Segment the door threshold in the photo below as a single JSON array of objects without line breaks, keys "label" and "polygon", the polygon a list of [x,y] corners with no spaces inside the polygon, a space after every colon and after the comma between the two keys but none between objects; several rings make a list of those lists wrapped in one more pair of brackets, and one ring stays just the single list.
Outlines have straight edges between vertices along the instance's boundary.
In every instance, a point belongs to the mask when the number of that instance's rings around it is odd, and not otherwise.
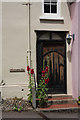
[{"label": "door threshold", "polygon": [[65,96],[68,97],[69,95],[69,97],[73,95],[70,94],[48,94],[48,96],[53,96],[53,97],[57,96],[57,97],[61,96]]}]

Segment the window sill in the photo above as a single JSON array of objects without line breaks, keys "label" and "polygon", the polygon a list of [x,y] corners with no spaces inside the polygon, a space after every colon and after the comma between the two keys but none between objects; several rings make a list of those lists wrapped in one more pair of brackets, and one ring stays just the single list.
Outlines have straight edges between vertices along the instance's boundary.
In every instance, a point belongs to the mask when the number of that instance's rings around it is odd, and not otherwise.
[{"label": "window sill", "polygon": [[42,20],[46,20],[57,21],[64,21],[64,18],[62,17],[48,17],[42,16],[38,19]]}]

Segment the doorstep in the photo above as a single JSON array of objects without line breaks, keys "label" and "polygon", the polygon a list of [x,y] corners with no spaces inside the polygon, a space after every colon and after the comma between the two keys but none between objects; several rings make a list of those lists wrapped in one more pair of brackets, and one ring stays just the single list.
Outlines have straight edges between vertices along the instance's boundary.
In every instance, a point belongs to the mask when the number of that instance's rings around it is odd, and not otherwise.
[{"label": "doorstep", "polygon": [[76,112],[78,112],[80,110],[80,106],[77,104],[77,100],[76,100],[70,95],[52,95],[54,96],[50,95],[52,96],[48,95],[48,102],[46,107],[44,108],[39,108],[36,110],[41,111],[47,112],[54,111],[54,112],[56,111],[60,112],[61,111]]},{"label": "doorstep", "polygon": [[44,108],[40,108],[37,110],[45,112],[49,112],[54,111],[52,112],[59,111],[57,112],[64,111],[77,112],[78,112],[78,111],[80,108],[77,103],[75,104],[62,104],[64,105],[60,104],[52,105],[48,107]]}]

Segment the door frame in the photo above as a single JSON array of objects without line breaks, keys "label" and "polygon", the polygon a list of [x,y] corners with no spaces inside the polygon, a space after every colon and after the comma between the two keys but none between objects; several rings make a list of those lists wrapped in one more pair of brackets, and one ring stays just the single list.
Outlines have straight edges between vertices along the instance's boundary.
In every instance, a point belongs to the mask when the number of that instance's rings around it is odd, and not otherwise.
[{"label": "door frame", "polygon": [[[67,50],[66,49],[67,48],[66,45],[66,39],[58,40],[59,39],[55,40],[52,40],[51,37],[51,31],[50,34],[50,39],[48,40],[45,39],[39,40],[40,35],[39,37],[37,33],[37,39],[36,46],[38,45],[38,41],[41,42],[51,42],[49,41],[53,42],[51,41],[56,42],[57,41],[58,42],[62,42],[63,41],[65,46],[65,92],[61,94],[67,94],[67,66],[66,53]],[[37,63],[37,84],[39,82],[38,79],[38,60],[37,53],[38,55],[37,51],[37,46],[36,48],[36,55],[37,59],[36,57]],[[65,39],[66,37],[66,31],[65,33]],[[48,31],[47,30],[47,32],[48,32]],[[53,30],[53,32],[54,32],[54,31]],[[58,32],[59,32],[59,31],[58,30]],[[56,32],[55,31],[55,33],[56,33]]]}]

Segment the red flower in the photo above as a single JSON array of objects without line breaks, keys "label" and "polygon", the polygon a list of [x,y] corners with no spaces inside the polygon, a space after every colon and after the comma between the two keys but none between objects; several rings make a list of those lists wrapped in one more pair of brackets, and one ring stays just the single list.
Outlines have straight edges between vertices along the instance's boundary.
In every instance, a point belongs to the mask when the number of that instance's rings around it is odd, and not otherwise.
[{"label": "red flower", "polygon": [[31,74],[34,74],[34,69],[31,69]]},{"label": "red flower", "polygon": [[48,84],[48,79],[45,79],[45,84]]},{"label": "red flower", "polygon": [[44,71],[48,72],[48,66],[46,66],[46,70]]},{"label": "red flower", "polygon": [[45,84],[48,84],[49,80],[49,78],[47,79],[45,79]]},{"label": "red flower", "polygon": [[30,69],[28,65],[27,68],[28,73]]},{"label": "red flower", "polygon": [[49,78],[47,79],[48,81],[49,83]]},{"label": "red flower", "polygon": [[45,76],[45,74],[42,74],[42,76]]},{"label": "red flower", "polygon": [[45,76],[45,71],[42,71],[42,76]]},{"label": "red flower", "polygon": [[45,74],[45,71],[42,71],[42,74]]}]

